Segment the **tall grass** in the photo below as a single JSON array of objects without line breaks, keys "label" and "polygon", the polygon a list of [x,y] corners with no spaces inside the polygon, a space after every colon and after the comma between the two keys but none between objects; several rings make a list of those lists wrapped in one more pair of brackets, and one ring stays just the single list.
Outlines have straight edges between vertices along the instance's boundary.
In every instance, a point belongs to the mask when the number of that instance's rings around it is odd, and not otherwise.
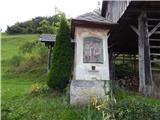
[{"label": "tall grass", "polygon": [[[38,39],[38,35],[3,35],[2,38],[2,95],[2,120],[88,120],[88,118],[95,120],[97,120],[101,113],[97,114],[95,110],[90,107],[78,107],[70,106],[68,102],[68,97],[64,94],[60,94],[55,91],[51,91],[45,87],[39,88],[35,87],[35,84],[42,85],[42,86],[46,84],[46,79],[47,75],[45,70],[47,66],[46,63],[46,57],[43,53],[46,48],[42,45],[34,47],[32,53],[21,53],[20,49],[25,43],[30,42],[30,43],[35,41]],[[13,64],[17,62],[17,64]]]},{"label": "tall grass", "polygon": [[[46,77],[47,75],[45,70],[47,66],[46,67],[45,56],[41,52],[43,46],[35,47],[33,51],[29,53],[24,54],[20,53],[19,48],[28,42],[33,42],[38,39],[38,35],[2,35],[2,95],[2,99],[1,112],[2,120],[101,120],[106,117],[108,113],[122,114],[121,118],[124,118],[123,115],[129,116],[135,114],[131,114],[134,109],[139,109],[138,106],[141,106],[141,110],[145,113],[145,107],[150,105],[153,106],[153,110],[156,110],[156,106],[160,106],[160,101],[155,99],[143,97],[134,92],[125,91],[120,89],[115,89],[115,96],[118,102],[119,102],[115,109],[107,109],[112,111],[106,111],[107,107],[101,110],[97,110],[93,105],[83,106],[70,106],[68,102],[68,96],[64,94],[59,93],[51,90],[45,86],[46,82]],[[15,65],[14,64],[15,61],[10,62],[13,58],[15,60],[14,56],[19,56],[23,58],[19,64]],[[146,104],[144,105],[138,103],[140,102]],[[126,114],[125,110],[130,112]],[[156,112],[155,113],[156,115],[160,115]],[[133,102],[133,105],[129,104]],[[116,109],[118,111],[115,113]],[[39,56],[43,56],[42,58]],[[65,90],[68,91],[69,89]]]}]

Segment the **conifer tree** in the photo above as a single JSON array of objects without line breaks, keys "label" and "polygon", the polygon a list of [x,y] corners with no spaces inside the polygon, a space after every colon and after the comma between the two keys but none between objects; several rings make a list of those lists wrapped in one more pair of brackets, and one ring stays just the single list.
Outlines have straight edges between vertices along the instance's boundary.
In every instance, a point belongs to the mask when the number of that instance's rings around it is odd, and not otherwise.
[{"label": "conifer tree", "polygon": [[48,83],[47,83],[50,88],[54,89],[63,90],[67,85],[69,81],[71,75],[72,59],[73,53],[71,45],[70,34],[69,26],[66,19],[64,15],[62,15],[60,25],[60,27],[57,34],[56,39],[55,45],[53,49],[52,60],[52,64],[51,69],[48,76]]}]

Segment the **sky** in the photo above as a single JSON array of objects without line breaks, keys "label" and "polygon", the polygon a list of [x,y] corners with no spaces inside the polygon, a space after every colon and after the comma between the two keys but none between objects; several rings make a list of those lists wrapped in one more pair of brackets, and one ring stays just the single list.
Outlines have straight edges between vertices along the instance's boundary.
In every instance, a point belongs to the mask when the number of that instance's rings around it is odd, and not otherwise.
[{"label": "sky", "polygon": [[[79,15],[83,14],[87,12],[91,12],[92,11],[98,7],[98,1],[102,2],[102,0],[1,0],[0,5],[1,3],[0,10],[0,29],[2,29],[2,31],[5,31],[7,27],[7,25],[12,25],[16,22],[21,22],[32,19],[33,18],[39,16],[51,16],[55,14],[55,7],[59,9],[58,10],[65,12],[67,16],[74,18],[75,17]],[[101,5],[100,6],[101,8]]]}]

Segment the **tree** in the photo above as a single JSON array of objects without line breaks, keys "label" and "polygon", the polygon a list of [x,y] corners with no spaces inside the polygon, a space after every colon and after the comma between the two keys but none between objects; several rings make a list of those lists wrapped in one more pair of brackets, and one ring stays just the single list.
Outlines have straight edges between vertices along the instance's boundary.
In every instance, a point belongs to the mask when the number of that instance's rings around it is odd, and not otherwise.
[{"label": "tree", "polygon": [[33,27],[33,23],[34,22],[30,21],[25,22],[27,23],[26,29],[27,33],[33,33],[34,31]]},{"label": "tree", "polygon": [[53,17],[52,29],[54,34],[57,34],[58,30],[58,29],[60,26],[61,16],[65,16],[64,12],[60,11],[56,8],[56,13]]},{"label": "tree", "polygon": [[37,30],[40,34],[41,33],[50,33],[51,32],[51,28],[48,21],[46,19],[42,20],[39,24],[39,28],[38,26]]},{"label": "tree", "polygon": [[70,35],[69,26],[66,19],[64,15],[62,15],[61,18],[60,27],[57,34],[56,39],[55,45],[53,49],[52,62],[51,70],[50,71],[48,77],[48,81],[47,83],[49,87],[53,89],[57,89],[61,91],[66,87],[69,81],[70,75],[71,77],[71,72],[73,51],[71,46]]},{"label": "tree", "polygon": [[14,23],[16,24],[12,26],[11,27],[7,26],[7,31],[6,32],[10,34],[14,34],[17,33],[15,34],[19,33],[23,33],[21,32],[25,29],[21,28],[21,27],[19,22],[16,22],[18,23]]}]

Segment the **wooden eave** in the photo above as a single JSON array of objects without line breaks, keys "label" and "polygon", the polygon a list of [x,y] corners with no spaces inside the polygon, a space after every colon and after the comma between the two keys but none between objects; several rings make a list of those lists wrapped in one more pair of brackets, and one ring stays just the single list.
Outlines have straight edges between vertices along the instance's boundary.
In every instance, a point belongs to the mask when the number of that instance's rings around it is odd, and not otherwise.
[{"label": "wooden eave", "polygon": [[[138,53],[138,36],[130,27],[130,25],[134,25],[136,28],[138,24],[138,17],[142,11],[146,11],[149,18],[160,19],[160,1],[132,1],[129,5],[128,7],[122,16],[118,21],[119,25],[117,28],[112,31],[109,40],[109,46],[112,46],[113,43],[116,46],[113,46],[114,51],[122,53]],[[150,20],[149,23],[151,23]],[[152,23],[154,22],[153,20]],[[159,36],[158,34],[157,36]]]},{"label": "wooden eave", "polygon": [[134,24],[134,23],[137,24],[137,19],[138,17],[142,11],[146,11],[149,18],[150,17],[157,17],[157,15],[160,15],[160,1],[132,1],[129,5],[128,7],[122,16],[119,20],[118,23],[123,22],[131,23]]}]

